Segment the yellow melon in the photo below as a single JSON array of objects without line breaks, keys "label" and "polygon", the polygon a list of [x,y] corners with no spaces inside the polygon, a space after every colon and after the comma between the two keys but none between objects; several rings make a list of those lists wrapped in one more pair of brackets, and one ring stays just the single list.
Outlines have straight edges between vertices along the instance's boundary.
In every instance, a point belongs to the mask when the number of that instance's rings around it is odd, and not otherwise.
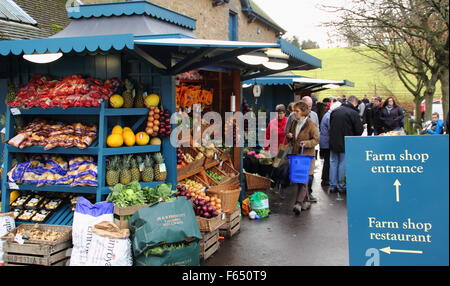
[{"label": "yellow melon", "polygon": [[123,138],[121,134],[112,134],[107,137],[107,146],[109,147],[113,147],[115,148],[120,147],[122,146],[124,142]]},{"label": "yellow melon", "polygon": [[115,94],[110,97],[110,103],[111,107],[116,108],[121,108],[124,104],[124,99],[121,95]]},{"label": "yellow melon", "polygon": [[138,132],[136,135],[136,141],[137,145],[143,146],[148,144],[150,140],[150,137],[144,132]]},{"label": "yellow melon", "polygon": [[111,134],[118,134],[122,135],[123,131],[123,129],[120,125],[116,125],[112,130]]},{"label": "yellow melon", "polygon": [[153,107],[157,107],[160,101],[160,99],[159,95],[155,94],[151,94],[146,97],[145,96],[144,102],[146,107],[148,108]]},{"label": "yellow melon", "polygon": [[128,130],[123,132],[123,136],[124,142],[126,146],[134,146],[136,142],[136,138],[134,133],[131,131]]},{"label": "yellow melon", "polygon": [[162,143],[161,139],[157,137],[153,137],[150,141],[150,144],[153,145],[161,145]]}]

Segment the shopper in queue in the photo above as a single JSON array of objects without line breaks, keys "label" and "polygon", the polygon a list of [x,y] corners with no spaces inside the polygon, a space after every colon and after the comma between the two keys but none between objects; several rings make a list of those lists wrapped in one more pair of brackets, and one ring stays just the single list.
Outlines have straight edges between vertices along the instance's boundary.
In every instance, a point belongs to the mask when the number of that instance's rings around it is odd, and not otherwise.
[{"label": "shopper in queue", "polygon": [[400,131],[402,127],[404,115],[402,110],[396,103],[396,102],[393,97],[388,97],[385,101],[381,110],[380,115],[380,119],[383,124],[384,130],[384,132],[393,131]]},{"label": "shopper in queue", "polygon": [[345,136],[361,136],[364,130],[364,128],[359,116],[359,110],[357,109],[358,99],[354,96],[350,96],[346,102],[332,112],[330,116],[330,130],[329,132],[330,136],[329,140],[330,154],[330,181],[329,192],[333,192],[337,191],[342,192],[346,192],[345,175],[346,174],[345,167]]},{"label": "shopper in queue", "polygon": [[381,122],[380,115],[381,110],[382,106],[382,101],[381,97],[376,96],[372,98],[372,102],[369,103],[366,107],[366,109],[364,115],[364,121],[366,125],[368,136],[377,135],[378,135],[383,132],[383,123]]},{"label": "shopper in queue", "polygon": [[342,105],[339,101],[335,101],[331,106],[328,112],[324,116],[321,122],[319,131],[320,135],[320,153],[324,160],[322,167],[321,185],[325,187],[325,186],[329,186],[329,179],[330,159],[329,140],[330,116],[333,110],[334,110]]},{"label": "shopper in queue", "polygon": [[[287,135],[287,139],[292,148],[292,154],[300,154],[315,157],[315,146],[319,144],[320,139],[318,130],[314,122],[309,118],[310,108],[306,103],[301,101],[294,105],[294,111],[296,119],[293,123]],[[300,214],[302,210],[306,210],[310,208],[310,203],[308,200],[308,194],[307,185],[298,183],[297,186],[297,193],[296,200],[293,211],[296,215]],[[315,167],[312,161],[309,172],[310,176],[313,172]]]},{"label": "shopper in queue", "polygon": [[[282,104],[278,104],[275,109],[277,113],[277,118],[270,120],[266,130],[266,150],[272,152],[274,157],[275,156],[277,155],[278,151],[278,146],[285,143],[286,138],[285,134],[285,130],[288,119],[286,116],[286,109],[284,105]],[[277,130],[278,139],[277,141],[277,145],[275,146],[270,146],[269,141],[270,143],[270,134],[273,129]]]},{"label": "shopper in queue", "polygon": [[289,114],[288,119],[286,124],[285,135],[287,135],[288,134],[293,121],[297,120],[296,119],[294,111],[293,113],[293,108],[295,104],[295,102],[291,102],[289,105],[288,109],[290,113]]},{"label": "shopper in queue", "polygon": [[[319,132],[319,119],[317,113],[312,110],[313,103],[313,99],[312,98],[308,96],[304,96],[300,101],[306,103],[310,111],[308,118],[309,118],[313,121],[318,132]],[[309,175],[308,188],[308,194],[309,192],[308,200],[311,202],[317,202],[317,198],[312,194],[312,187],[314,178],[314,174],[313,173]],[[316,149],[315,154],[312,165],[313,163],[314,165],[317,158],[318,149],[317,151]]]}]

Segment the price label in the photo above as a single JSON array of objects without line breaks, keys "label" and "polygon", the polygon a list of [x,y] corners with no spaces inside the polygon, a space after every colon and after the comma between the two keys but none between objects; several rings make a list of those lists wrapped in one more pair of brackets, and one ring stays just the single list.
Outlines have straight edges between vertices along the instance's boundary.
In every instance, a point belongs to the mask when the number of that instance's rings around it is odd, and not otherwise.
[{"label": "price label", "polygon": [[159,166],[160,170],[161,173],[166,172],[166,165],[163,163],[162,162]]},{"label": "price label", "polygon": [[14,115],[20,115],[21,113],[19,109],[17,108],[11,108],[10,110],[13,116]]},{"label": "price label", "polygon": [[19,190],[19,188],[17,184],[15,183],[9,183],[9,189],[14,190]]},{"label": "price label", "polygon": [[6,129],[4,127],[0,132],[1,133],[5,134],[6,133]]},{"label": "price label", "polygon": [[14,241],[22,245],[23,243],[24,245],[24,240],[22,236],[23,235],[17,234],[16,234],[14,238]]},{"label": "price label", "polygon": [[221,161],[219,165],[219,167],[223,167],[222,166],[224,163],[224,161]]},{"label": "price label", "polygon": [[226,213],[225,215],[225,213],[221,213],[221,220],[225,220]]},{"label": "price label", "polygon": [[206,187],[204,187],[200,190],[203,192],[206,192]]}]

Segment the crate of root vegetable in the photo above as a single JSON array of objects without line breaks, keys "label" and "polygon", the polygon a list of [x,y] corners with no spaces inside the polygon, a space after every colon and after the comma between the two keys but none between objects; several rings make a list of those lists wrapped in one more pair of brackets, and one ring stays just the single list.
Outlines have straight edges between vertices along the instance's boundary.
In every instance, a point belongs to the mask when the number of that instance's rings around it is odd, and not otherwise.
[{"label": "crate of root vegetable", "polygon": [[22,239],[25,244],[34,244],[55,245],[71,240],[72,236],[72,227],[70,226],[49,225],[39,224],[32,225],[30,224],[22,224],[1,238],[10,242],[15,242],[17,238]]},{"label": "crate of root vegetable", "polygon": [[193,148],[186,148],[182,147],[177,149],[177,168],[178,182],[186,178],[196,174],[203,170],[204,163],[206,158],[202,153],[198,151]]}]

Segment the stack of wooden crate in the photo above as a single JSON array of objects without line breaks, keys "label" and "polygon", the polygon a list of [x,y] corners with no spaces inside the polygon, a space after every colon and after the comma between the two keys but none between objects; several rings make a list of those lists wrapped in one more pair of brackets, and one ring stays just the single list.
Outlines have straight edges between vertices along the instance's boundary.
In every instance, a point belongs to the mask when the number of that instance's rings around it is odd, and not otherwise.
[{"label": "stack of wooden crate", "polygon": [[220,236],[222,236],[230,238],[236,234],[240,229],[241,213],[240,208],[239,208],[232,212],[226,213],[225,218],[225,223],[219,228],[219,232]]}]

